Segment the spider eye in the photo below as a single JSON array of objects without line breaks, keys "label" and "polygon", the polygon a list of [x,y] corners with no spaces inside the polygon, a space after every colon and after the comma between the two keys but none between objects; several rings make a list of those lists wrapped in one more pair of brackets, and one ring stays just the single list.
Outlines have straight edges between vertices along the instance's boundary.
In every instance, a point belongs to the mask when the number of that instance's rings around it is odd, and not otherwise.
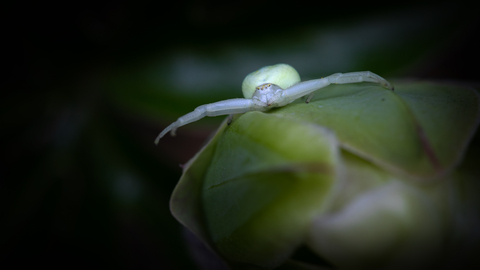
[{"label": "spider eye", "polygon": [[[297,71],[292,67],[286,64],[278,64],[271,66],[267,66],[260,69],[247,75],[243,82],[242,87],[242,91],[245,98],[251,98],[256,90],[271,87],[272,84],[278,85],[280,88],[285,89],[299,82],[300,82],[300,77]],[[272,83],[263,84],[268,81]]]}]

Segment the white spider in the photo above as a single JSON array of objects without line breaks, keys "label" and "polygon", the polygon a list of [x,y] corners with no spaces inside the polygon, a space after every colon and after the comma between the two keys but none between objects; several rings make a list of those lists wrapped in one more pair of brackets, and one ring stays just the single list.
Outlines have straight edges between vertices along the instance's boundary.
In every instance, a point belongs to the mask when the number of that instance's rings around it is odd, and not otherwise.
[{"label": "white spider", "polygon": [[294,68],[286,64],[278,64],[271,66],[267,66],[260,69],[247,75],[243,82],[242,87],[243,94],[245,98],[239,98],[226,100],[199,106],[193,111],[181,117],[175,122],[171,124],[160,133],[155,140],[155,145],[167,133],[171,130],[171,135],[175,137],[175,132],[178,127],[197,121],[206,116],[211,116],[228,115],[253,111],[265,111],[275,107],[285,106],[299,98],[307,95],[306,104],[313,98],[314,91],[332,84],[342,84],[364,82],[370,82],[377,83],[384,87],[393,91],[394,89],[390,83],[381,77],[369,71],[345,73],[337,73],[324,78],[300,82],[300,76]]}]

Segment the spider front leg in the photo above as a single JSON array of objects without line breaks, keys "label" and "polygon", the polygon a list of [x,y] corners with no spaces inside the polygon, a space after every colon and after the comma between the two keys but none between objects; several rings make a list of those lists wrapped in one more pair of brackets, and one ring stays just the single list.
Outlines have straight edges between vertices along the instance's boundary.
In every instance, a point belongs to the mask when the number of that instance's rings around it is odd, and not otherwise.
[{"label": "spider front leg", "polygon": [[226,100],[204,105],[197,107],[194,111],[187,114],[179,118],[173,123],[166,127],[157,137],[154,141],[157,145],[159,141],[169,130],[174,137],[176,129],[187,124],[197,121],[206,116],[215,116],[242,113],[253,110],[258,109],[256,104],[250,99],[238,99],[234,99]]},{"label": "spider front leg", "polygon": [[361,72],[339,73],[334,74],[326,77],[329,81],[329,83],[342,84],[352,83],[367,82],[371,82],[380,84],[381,86],[390,90],[394,91],[394,87],[387,81],[383,78],[376,74],[369,71],[363,71]]},{"label": "spider front leg", "polygon": [[369,82],[378,83],[383,87],[393,91],[394,89],[392,85],[387,81],[378,75],[369,71],[365,71],[363,72],[337,73],[321,79],[312,80],[298,83],[285,90],[283,94],[284,100],[284,105],[285,105],[301,97],[308,95],[306,102],[307,104],[313,98],[314,94],[313,92],[317,90],[327,86],[331,84],[345,84],[350,83]]}]

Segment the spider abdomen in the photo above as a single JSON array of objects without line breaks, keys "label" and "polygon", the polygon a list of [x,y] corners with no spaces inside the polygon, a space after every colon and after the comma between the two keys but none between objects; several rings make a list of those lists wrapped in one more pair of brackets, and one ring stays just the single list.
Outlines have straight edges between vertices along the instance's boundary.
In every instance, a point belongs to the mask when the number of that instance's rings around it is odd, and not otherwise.
[{"label": "spider abdomen", "polygon": [[246,76],[242,84],[242,91],[245,98],[252,98],[256,92],[259,86],[263,86],[269,84],[274,84],[282,89],[286,89],[295,84],[300,83],[300,77],[298,73],[294,68],[289,65],[285,64],[276,64],[278,65],[267,66],[253,72]]}]

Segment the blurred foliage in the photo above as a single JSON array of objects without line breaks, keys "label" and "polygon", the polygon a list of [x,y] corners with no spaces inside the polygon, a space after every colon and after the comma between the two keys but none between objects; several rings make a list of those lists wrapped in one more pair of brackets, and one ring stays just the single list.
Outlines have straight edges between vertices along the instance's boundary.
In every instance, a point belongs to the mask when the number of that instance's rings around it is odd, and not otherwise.
[{"label": "blurred foliage", "polygon": [[155,2],[151,1],[76,1],[66,3],[48,2],[16,2],[8,4],[6,11],[12,16],[5,33],[15,61],[6,63],[4,94],[0,101],[3,159],[0,166],[0,198],[2,227],[0,239],[0,268],[14,261],[17,266],[48,266],[52,268],[132,268],[191,269],[194,264],[185,244],[181,226],[171,215],[168,208],[169,197],[182,171],[178,165],[188,161],[200,147],[207,136],[221,121],[222,117],[207,119],[179,130],[177,138],[163,138],[158,148],[152,144],[156,134],[168,123],[198,105],[227,98],[241,97],[240,85],[245,75],[262,66],[284,62],[296,68],[304,80],[340,72],[370,70],[386,77],[412,77],[477,81],[478,9],[459,3],[444,3],[408,1],[385,7],[360,3],[349,5],[330,3],[312,6],[306,1],[296,1],[295,6],[283,4],[277,1],[248,1],[240,3],[200,1]]}]

